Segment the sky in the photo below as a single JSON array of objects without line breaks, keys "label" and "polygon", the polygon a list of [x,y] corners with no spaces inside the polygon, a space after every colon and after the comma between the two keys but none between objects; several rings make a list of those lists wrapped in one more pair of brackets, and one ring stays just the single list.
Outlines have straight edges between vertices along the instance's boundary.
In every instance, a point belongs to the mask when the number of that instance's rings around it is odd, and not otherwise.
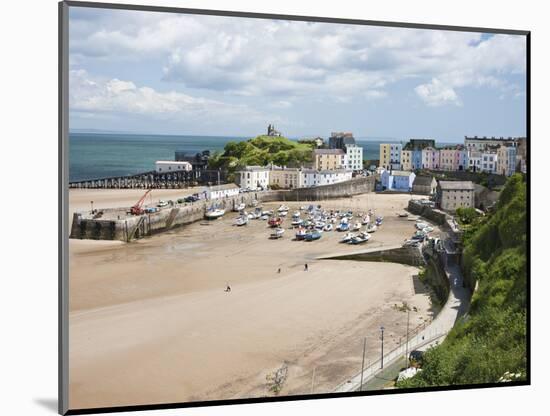
[{"label": "sky", "polygon": [[524,36],[322,23],[70,7],[69,22],[69,122],[71,130],[102,130],[151,134],[251,136],[263,133],[270,122],[287,137],[329,136],[331,131],[352,131],[355,137],[431,138],[445,142],[461,142],[465,136],[524,136],[526,131],[526,40]]}]

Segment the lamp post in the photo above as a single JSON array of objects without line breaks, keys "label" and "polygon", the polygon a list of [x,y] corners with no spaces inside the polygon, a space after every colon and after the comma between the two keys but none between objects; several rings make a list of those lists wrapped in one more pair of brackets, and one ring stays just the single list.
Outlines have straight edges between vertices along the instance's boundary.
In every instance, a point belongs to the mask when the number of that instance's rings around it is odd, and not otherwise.
[{"label": "lamp post", "polygon": [[362,391],[363,385],[363,381],[364,363],[365,359],[366,343],[366,336],[364,339],[363,351],[362,360],[361,376],[360,389],[358,390]]},{"label": "lamp post", "polygon": [[380,338],[381,342],[381,369],[383,369],[384,351],[384,326],[381,326],[380,328],[381,334]]},{"label": "lamp post", "polygon": [[409,322],[410,312],[411,311],[407,310],[407,324],[406,343],[406,352],[405,356],[406,362],[406,368],[410,367],[409,366],[408,351],[409,333]]}]

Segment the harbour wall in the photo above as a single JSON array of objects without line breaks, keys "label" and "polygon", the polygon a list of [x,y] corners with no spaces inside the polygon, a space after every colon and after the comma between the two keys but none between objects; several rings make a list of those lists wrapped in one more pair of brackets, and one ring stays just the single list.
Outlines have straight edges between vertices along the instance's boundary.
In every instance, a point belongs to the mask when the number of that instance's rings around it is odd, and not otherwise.
[{"label": "harbour wall", "polygon": [[421,250],[417,247],[392,247],[394,248],[367,250],[360,252],[328,257],[323,257],[323,259],[336,260],[352,260],[361,261],[384,262],[390,262],[404,264],[418,267],[424,265],[425,261]]},{"label": "harbour wall", "polygon": [[201,200],[193,203],[183,204],[174,204],[170,207],[163,208],[156,212],[133,216],[126,214],[131,208],[105,209],[99,213],[74,213],[71,230],[70,238],[79,239],[118,240],[127,242],[177,227],[189,224],[203,219],[207,209],[213,205],[228,211],[242,203],[250,206],[255,199],[258,203],[278,201],[315,201],[333,198],[349,197],[363,193],[370,192],[373,188],[374,181],[367,177],[354,179],[346,182],[312,188],[305,188],[293,190],[285,190],[243,193],[236,196],[215,200]]}]

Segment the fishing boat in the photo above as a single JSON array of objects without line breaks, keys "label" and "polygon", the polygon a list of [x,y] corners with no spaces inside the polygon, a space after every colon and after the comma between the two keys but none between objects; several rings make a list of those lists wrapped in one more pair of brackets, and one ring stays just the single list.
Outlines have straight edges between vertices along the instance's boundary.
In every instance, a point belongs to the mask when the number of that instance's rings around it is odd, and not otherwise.
[{"label": "fishing boat", "polygon": [[270,235],[270,238],[273,239],[277,239],[282,238],[283,235],[285,230],[284,229],[279,227],[279,228],[274,229]]},{"label": "fishing boat", "polygon": [[374,224],[369,224],[367,227],[367,233],[372,233],[376,231],[377,230],[377,226]]},{"label": "fishing boat", "polygon": [[325,225],[324,230],[325,231],[329,231],[327,232],[333,231],[333,227],[332,224],[329,223]]},{"label": "fishing boat", "polygon": [[278,227],[282,224],[282,218],[278,217],[271,217],[268,221],[268,225],[273,228]]},{"label": "fishing boat", "polygon": [[240,205],[235,205],[233,209],[233,211],[238,212],[243,211],[246,207],[247,206],[243,203],[238,204]]},{"label": "fishing boat", "polygon": [[313,231],[306,233],[305,237],[305,241],[312,241],[320,239],[322,235],[321,231],[317,230],[313,230]]},{"label": "fishing boat", "polygon": [[299,226],[303,224],[303,220],[302,220],[298,218],[297,219],[293,219],[293,221],[291,223],[292,227],[293,225],[294,227]]},{"label": "fishing boat", "polygon": [[225,210],[223,209],[209,209],[205,214],[205,218],[208,219],[216,219],[221,217],[225,214]]},{"label": "fishing boat", "polygon": [[315,223],[314,228],[321,230],[324,229],[324,228],[326,224],[324,222],[318,221],[316,222]]},{"label": "fishing boat", "polygon": [[269,215],[265,214],[262,214],[260,217],[261,220],[267,220],[269,219]]},{"label": "fishing boat", "polygon": [[296,240],[304,240],[307,233],[307,231],[303,228],[299,228],[296,233],[295,236]]},{"label": "fishing boat", "polygon": [[342,243],[348,243],[352,238],[356,237],[356,234],[350,233],[346,233],[342,239],[339,241]]},{"label": "fishing boat", "polygon": [[422,231],[416,231],[414,235],[413,235],[411,239],[413,240],[417,240],[422,241],[426,238],[426,233],[425,233]]},{"label": "fishing boat", "polygon": [[405,212],[401,213],[398,213],[398,217],[403,218],[407,218],[409,214]]},{"label": "fishing boat", "polygon": [[283,212],[283,211],[287,212],[289,211],[289,207],[285,205],[281,205],[278,209],[277,211],[279,212]]},{"label": "fishing boat", "polygon": [[236,219],[235,224],[236,226],[240,226],[247,225],[249,220],[248,216],[246,215],[241,215]]},{"label": "fishing boat", "polygon": [[301,215],[299,211],[295,211],[292,216],[293,221],[294,220],[299,219]]},{"label": "fishing boat", "polygon": [[358,231],[360,230],[362,225],[360,225],[362,224],[358,222],[354,224],[353,227],[353,231]]},{"label": "fishing boat", "polygon": [[267,216],[273,215],[273,210],[264,210],[266,211],[262,211],[262,215],[269,215]]},{"label": "fishing boat", "polygon": [[370,234],[363,232],[358,235],[350,239],[349,244],[356,245],[366,243],[371,238]]},{"label": "fishing boat", "polygon": [[429,233],[433,231],[434,229],[434,228],[430,226],[425,226],[427,227],[424,227],[422,231],[425,233]]},{"label": "fishing boat", "polygon": [[337,230],[341,232],[348,231],[349,231],[349,224],[346,222],[341,222],[337,228]]}]

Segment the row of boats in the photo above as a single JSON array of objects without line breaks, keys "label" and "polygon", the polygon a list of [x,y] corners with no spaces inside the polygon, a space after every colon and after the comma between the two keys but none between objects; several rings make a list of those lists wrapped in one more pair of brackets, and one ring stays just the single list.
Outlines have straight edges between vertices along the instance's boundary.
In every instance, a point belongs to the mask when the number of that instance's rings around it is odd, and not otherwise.
[{"label": "row of boats", "polygon": [[[343,212],[336,210],[322,211],[320,206],[317,207],[311,206],[307,208],[302,207],[306,212],[306,218],[301,218],[301,213],[298,211],[293,214],[291,223],[297,230],[295,234],[295,239],[298,240],[312,241],[320,239],[324,232],[338,231],[347,233],[341,241],[342,243],[357,244],[365,243],[371,238],[370,234],[376,231],[378,227],[382,225],[383,217],[376,217],[373,221],[374,213],[371,209],[366,215],[358,214],[359,220],[353,222],[354,215],[352,211],[347,211]],[[362,230],[363,226],[365,226],[366,230]]]},{"label": "row of boats", "polygon": [[416,231],[409,240],[406,240],[403,246],[411,246],[416,247],[425,240],[429,238],[429,234],[435,229],[432,226],[419,220],[415,224]]}]

